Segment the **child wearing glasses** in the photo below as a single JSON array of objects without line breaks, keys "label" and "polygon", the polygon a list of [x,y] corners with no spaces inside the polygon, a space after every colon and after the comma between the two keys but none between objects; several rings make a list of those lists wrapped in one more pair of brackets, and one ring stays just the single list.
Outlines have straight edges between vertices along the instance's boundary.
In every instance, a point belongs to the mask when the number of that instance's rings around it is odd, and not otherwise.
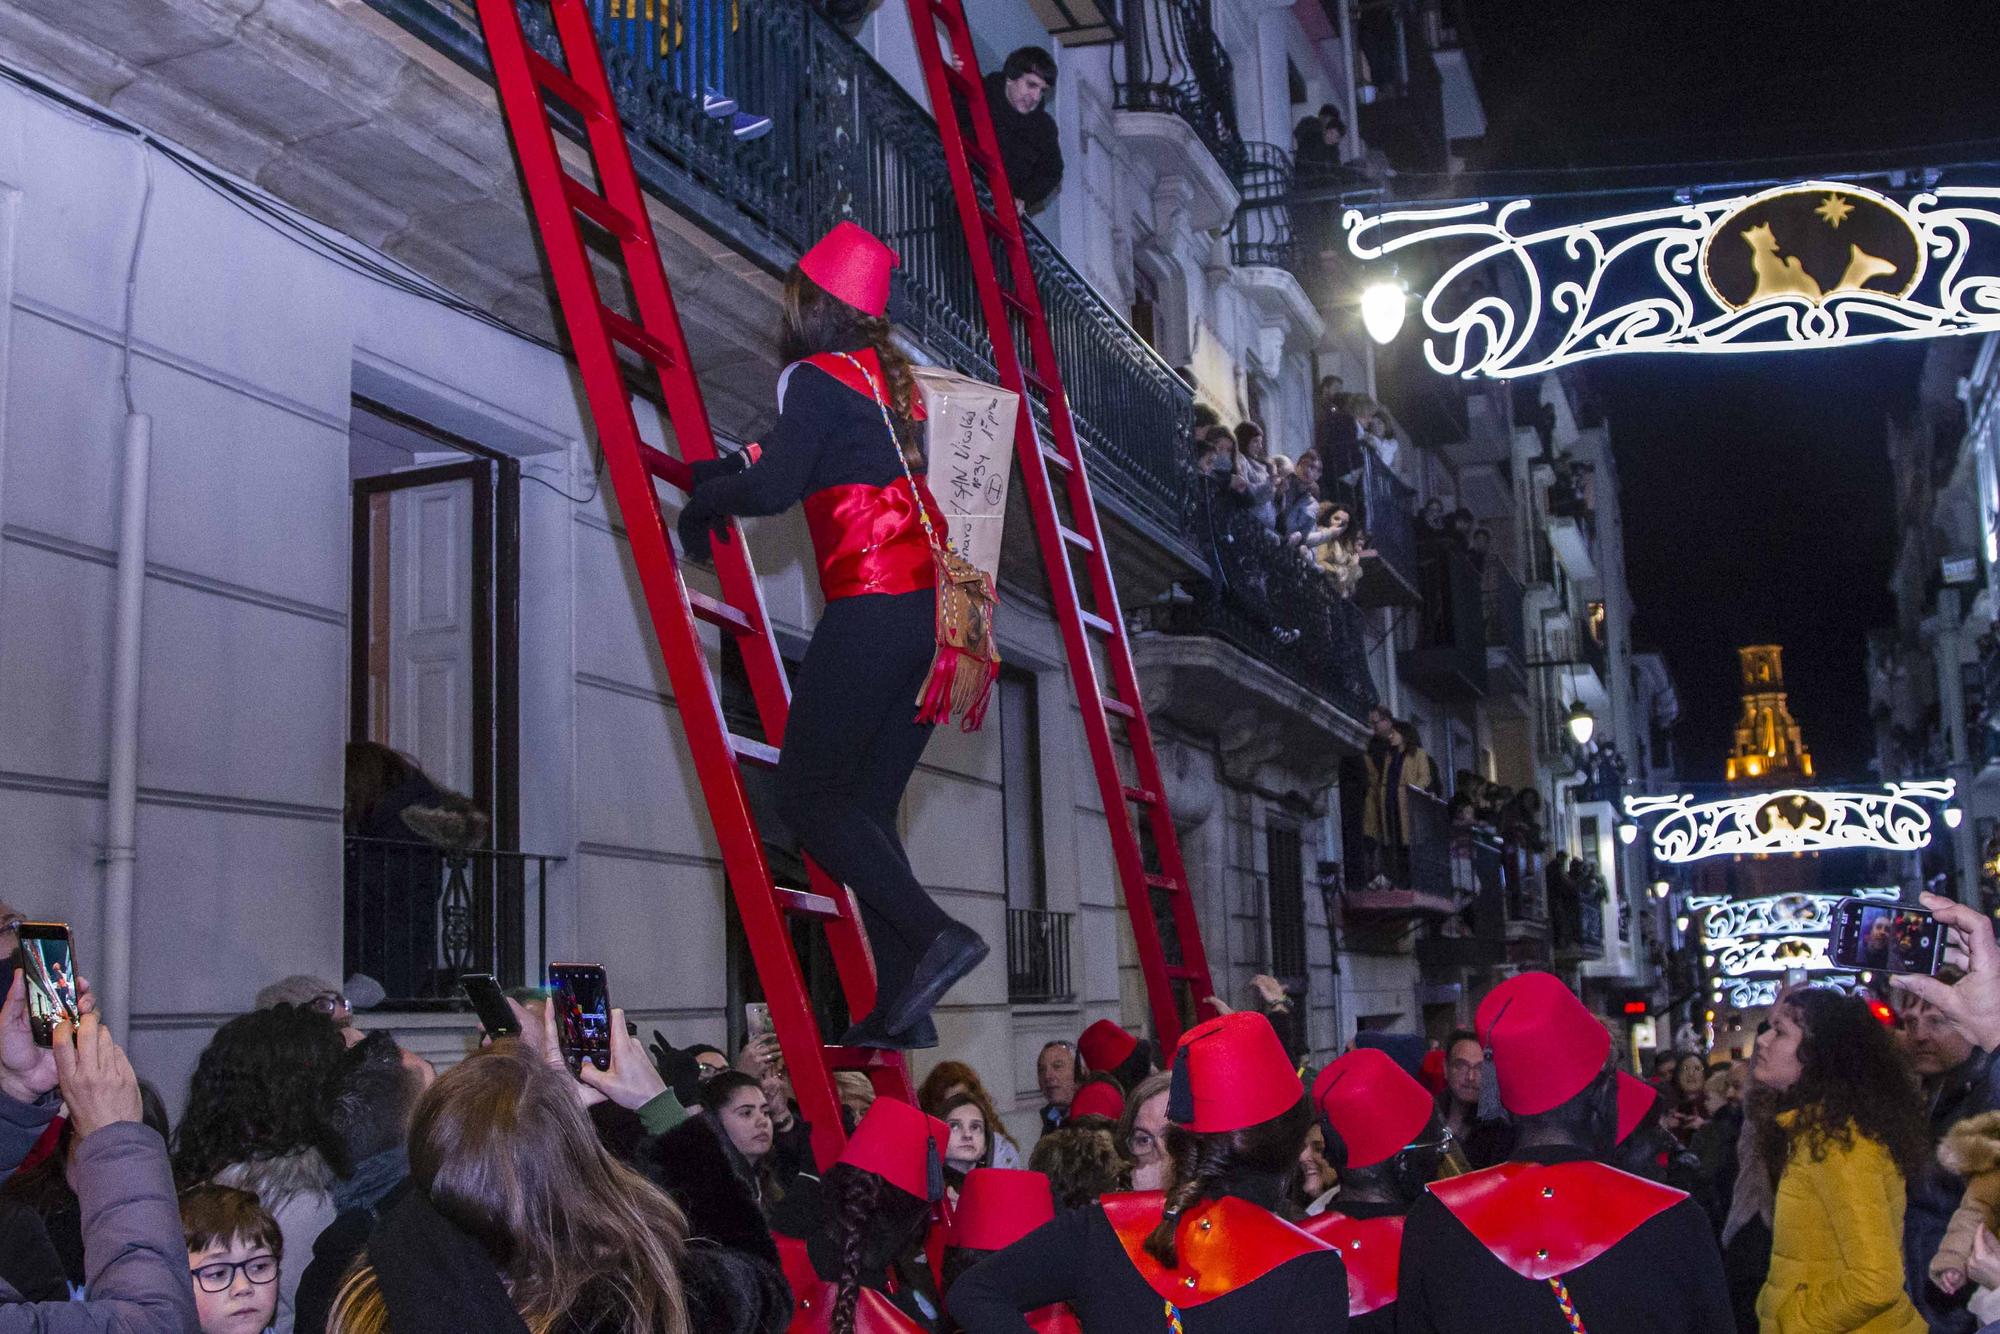
[{"label": "child wearing glasses", "polygon": [[258,1334],[270,1327],[276,1316],[283,1240],[279,1225],[253,1192],[208,1183],[182,1192],[179,1202],[201,1334]]}]

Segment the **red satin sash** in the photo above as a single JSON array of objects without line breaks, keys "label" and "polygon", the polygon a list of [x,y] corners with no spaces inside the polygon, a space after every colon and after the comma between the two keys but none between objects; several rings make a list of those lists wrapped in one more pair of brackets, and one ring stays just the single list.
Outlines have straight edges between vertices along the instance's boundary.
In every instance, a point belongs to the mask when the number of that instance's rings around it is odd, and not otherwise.
[{"label": "red satin sash", "polygon": [[1605,1253],[1647,1221],[1687,1198],[1686,1194],[1589,1160],[1548,1165],[1517,1161],[1429,1185],[1428,1189],[1492,1254],[1519,1275],[1538,1282],[1569,1273]]},{"label": "red satin sash", "polygon": [[1035,1334],[1083,1334],[1082,1326],[1079,1319],[1067,1304],[1059,1303],[1028,1312],[1023,1316]]},{"label": "red satin sash", "polygon": [[1100,1203],[1129,1261],[1157,1294],[1181,1308],[1191,1308],[1252,1283],[1279,1266],[1300,1256],[1331,1249],[1328,1245],[1254,1204],[1230,1196],[1204,1202],[1181,1217],[1176,1230],[1177,1268],[1166,1270],[1142,1246],[1161,1218],[1165,1199],[1161,1192],[1106,1195]]},{"label": "red satin sash", "polygon": [[1405,1220],[1401,1215],[1359,1220],[1330,1210],[1302,1221],[1301,1229],[1339,1251],[1346,1268],[1349,1294],[1349,1318],[1370,1313],[1397,1300],[1400,1251]]},{"label": "red satin sash", "polygon": [[[866,594],[897,594],[935,588],[935,570],[928,537],[921,523],[909,480],[900,478],[884,487],[850,484],[830,487],[806,497],[803,506],[816,556],[823,596],[829,600]],[[916,492],[940,535],[947,531],[946,520],[922,477],[916,479]]]}]

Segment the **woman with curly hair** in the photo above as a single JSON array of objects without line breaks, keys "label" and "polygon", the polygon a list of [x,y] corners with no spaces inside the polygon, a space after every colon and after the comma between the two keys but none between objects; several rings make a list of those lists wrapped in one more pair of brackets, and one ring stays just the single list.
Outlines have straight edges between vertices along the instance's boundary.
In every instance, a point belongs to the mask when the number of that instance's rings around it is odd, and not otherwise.
[{"label": "woman with curly hair", "polygon": [[978,1104],[992,1142],[992,1167],[1012,1169],[1023,1165],[1020,1149],[1007,1130],[998,1112],[994,1099],[973,1067],[963,1061],[947,1060],[935,1065],[922,1081],[917,1093],[917,1105],[927,1114],[942,1120],[946,1104],[960,1094],[968,1096]]},{"label": "woman with curly hair", "polygon": [[1755,1049],[1753,1078],[1778,1096],[1759,1116],[1757,1134],[1762,1158],[1777,1175],[1770,1270],[1756,1304],[1762,1334],[1924,1334],[1926,1326],[1905,1293],[1902,1251],[1906,1175],[1920,1168],[1929,1152],[1924,1120],[1914,1085],[1887,1033],[1861,999],[1822,987],[1793,992],[1777,1006]]},{"label": "woman with curly hair", "polygon": [[346,1048],[329,1018],[314,1010],[283,1004],[235,1017],[218,1030],[197,1061],[183,1115],[175,1131],[173,1165],[181,1188],[210,1183],[251,1191],[279,1223],[286,1253],[299,1259],[282,1267],[275,1331],[291,1334],[297,1289],[317,1237],[337,1216],[331,1193],[334,1182],[349,1171],[344,1143],[328,1117]]}]

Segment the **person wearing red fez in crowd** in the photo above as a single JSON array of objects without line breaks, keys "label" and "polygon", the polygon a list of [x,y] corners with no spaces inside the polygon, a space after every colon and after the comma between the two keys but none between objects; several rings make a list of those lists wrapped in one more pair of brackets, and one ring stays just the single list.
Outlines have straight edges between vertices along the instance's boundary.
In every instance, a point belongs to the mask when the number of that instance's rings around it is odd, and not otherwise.
[{"label": "person wearing red fez in crowd", "polygon": [[1508,1162],[1433,1184],[1409,1213],[1403,1236],[1395,1329],[1405,1334],[1727,1334],[1734,1322],[1719,1253],[1705,1212],[1684,1193],[1615,1169],[1596,1160],[1613,1146],[1618,1122],[1618,1091],[1609,1032],[1557,977],[1531,972],[1503,981],[1481,1003],[1474,1026],[1518,1134]]},{"label": "person wearing red fez in crowd", "polygon": [[1363,1048],[1340,1057],[1321,1072],[1312,1089],[1329,1160],[1338,1175],[1339,1189],[1334,1206],[1303,1221],[1303,1229],[1338,1250],[1346,1268],[1349,1326],[1357,1334],[1393,1334],[1404,1218],[1434,1178],[1463,1172],[1463,1163],[1437,1112],[1433,1096],[1383,1051]]},{"label": "person wearing red fez in crowd", "polygon": [[1137,1037],[1110,1019],[1101,1019],[1086,1028],[1079,1037],[1077,1048],[1087,1070],[1093,1073],[1108,1075],[1116,1081],[1122,1091],[1128,1092],[1155,1070],[1153,1046],[1150,1041]]},{"label": "person wearing red fez in crowd", "polygon": [[[981,1168],[967,1175],[951,1221],[950,1236],[942,1267],[946,1296],[964,1273],[991,1254],[1003,1250],[1052,1219],[1056,1210],[1048,1178],[1036,1171]],[[1080,1334],[1081,1326],[1067,1305],[1057,1304],[1026,1313],[1027,1326],[1036,1334]],[[947,1315],[940,1334],[956,1334],[958,1326]]]},{"label": "person wearing red fez in crowd", "polygon": [[903,1334],[930,1329],[936,1303],[912,1285],[913,1270],[926,1287],[929,1281],[913,1263],[945,1189],[943,1165],[950,1128],[908,1104],[884,1097],[871,1104],[837,1162],[827,1172],[820,1187],[826,1218],[820,1229],[803,1242],[781,1236],[776,1239],[783,1269],[794,1295],[795,1309],[787,1334]]},{"label": "person wearing red fez in crowd", "polygon": [[[975,931],[945,914],[915,878],[896,825],[901,798],[933,729],[932,711],[918,712],[938,652],[935,577],[930,532],[944,536],[948,525],[925,481],[920,400],[909,361],[893,344],[885,314],[895,253],[858,225],[842,221],[801,257],[785,279],[779,419],[758,445],[692,467],[696,483],[676,523],[688,559],[707,561],[713,540],[729,541],[731,517],[778,514],[803,501],[826,606],[797,675],[777,772],[778,814],[812,858],[857,895],[878,975],[877,1003],[841,1038],[841,1045],[907,1049],[937,1045],[930,1011],[947,990],[984,958],[989,948]],[[976,700],[965,716],[970,726],[985,705]]]},{"label": "person wearing red fez in crowd", "polygon": [[1115,1079],[1105,1075],[1092,1075],[1081,1085],[1070,1106],[1065,1122],[1066,1127],[1085,1123],[1085,1118],[1099,1118],[1104,1124],[1096,1128],[1115,1129],[1116,1124],[1123,1116],[1125,1108],[1124,1093]]},{"label": "person wearing red fez in crowd", "polygon": [[966,1272],[949,1294],[949,1310],[967,1334],[1028,1334],[1032,1327],[1023,1314],[1062,1301],[1077,1314],[1083,1334],[1220,1334],[1241,1330],[1265,1334],[1335,1334],[1346,1329],[1346,1276],[1338,1252],[1273,1213],[1280,1205],[1313,1121],[1311,1106],[1278,1033],[1261,1014],[1229,1013],[1185,1033],[1172,1062],[1168,1141],[1171,1169],[1167,1191],[1107,1195],[1094,1205],[1067,1212]]}]

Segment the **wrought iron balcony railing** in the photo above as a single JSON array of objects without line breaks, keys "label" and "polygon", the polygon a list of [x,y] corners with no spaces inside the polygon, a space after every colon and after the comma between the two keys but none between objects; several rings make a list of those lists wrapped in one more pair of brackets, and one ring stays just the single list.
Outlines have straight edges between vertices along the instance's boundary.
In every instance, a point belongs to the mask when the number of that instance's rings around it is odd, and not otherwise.
[{"label": "wrought iron balcony railing", "polygon": [[1132,0],[1127,9],[1122,78],[1115,78],[1115,98],[1118,109],[1168,113],[1183,119],[1225,170],[1234,173],[1243,148],[1236,123],[1232,61],[1210,24],[1208,0]]},{"label": "wrought iron balcony railing", "polygon": [[1293,161],[1291,155],[1278,145],[1260,142],[1244,143],[1233,175],[1241,201],[1232,229],[1232,258],[1236,265],[1293,268],[1303,256],[1295,244],[1290,199],[1293,182]]},{"label": "wrought iron balcony railing", "polygon": [[1188,530],[1210,563],[1211,577],[1185,601],[1168,601],[1137,609],[1134,615],[1149,628],[1168,633],[1215,635],[1260,659],[1358,720],[1377,697],[1367,663],[1363,613],[1352,601],[1341,597],[1328,578],[1286,543],[1253,511],[1232,503],[1223,489],[1198,478],[1192,489]]},{"label": "wrought iron balcony railing", "polygon": [[[866,52],[803,0],[590,0],[637,169],[645,186],[741,250],[773,268],[785,265],[834,222],[849,217],[878,234],[902,255],[892,291],[892,318],[966,375],[993,377],[989,346],[935,122]],[[1185,477],[1180,451],[1192,428],[1192,397],[1185,383],[1030,223],[1026,241],[1096,485],[1172,532],[1183,512]],[[376,7],[485,78],[490,69],[471,0],[368,0]],[[701,111],[701,97],[713,89],[774,120],[771,134],[747,145]],[[545,56],[558,55],[540,0],[520,0],[525,30]]]},{"label": "wrought iron balcony railing", "polygon": [[[391,1008],[424,1008],[453,1002],[460,977],[469,972],[491,973],[505,986],[538,984],[546,969],[543,953],[548,871],[561,857],[349,836],[344,845],[344,975],[365,974],[382,984]],[[529,970],[527,933],[533,923],[537,954]]]},{"label": "wrought iron balcony railing", "polygon": [[1517,665],[1528,662],[1525,631],[1524,592],[1521,584],[1497,558],[1489,554],[1482,574],[1485,630],[1485,642],[1490,647],[1505,649],[1512,654]]},{"label": "wrought iron balcony railing", "polygon": [[1013,1002],[1062,1002],[1074,999],[1075,993],[1071,980],[1071,958],[1070,939],[1073,914],[1041,910],[1009,908],[1007,912],[1009,1000]]}]

